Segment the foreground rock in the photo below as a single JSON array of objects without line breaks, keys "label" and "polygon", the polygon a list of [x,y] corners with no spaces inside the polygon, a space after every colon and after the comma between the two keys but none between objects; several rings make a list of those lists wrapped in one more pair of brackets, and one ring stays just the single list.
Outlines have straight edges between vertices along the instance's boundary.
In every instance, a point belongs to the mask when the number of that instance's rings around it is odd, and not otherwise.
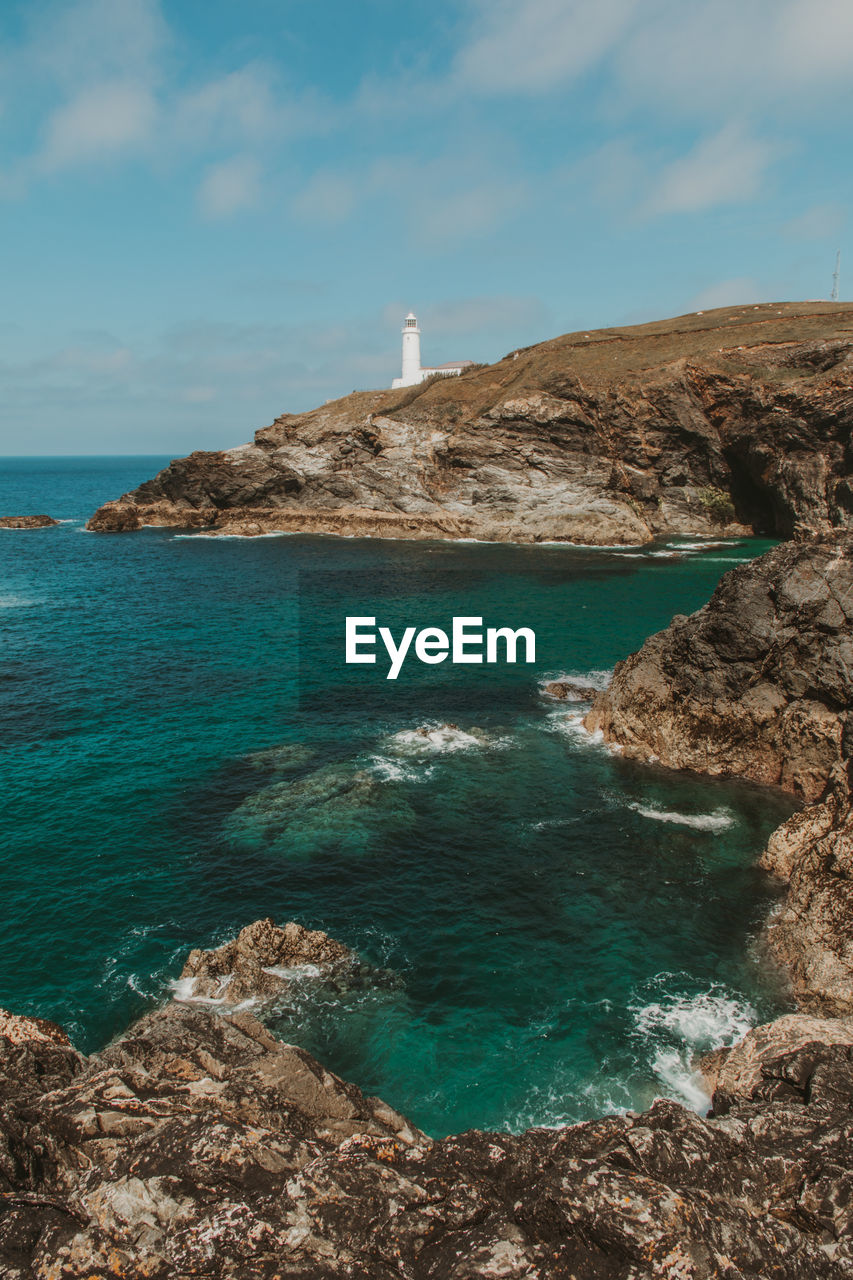
[{"label": "foreground rock", "polygon": [[800,303],[725,309],[632,328],[572,334],[511,354],[496,364],[402,391],[359,392],[306,414],[284,414],[247,444],[223,452],[198,452],[176,462],[137,489],[102,507],[88,523],[95,531],[118,532],[159,524],[248,537],[278,531],[406,538],[475,538],[527,542],[553,540],[598,544],[641,543],[660,536],[739,534],[749,529],[782,534],[852,524],[853,500],[845,449],[853,416],[849,394],[853,349],[853,310],[843,304]]},{"label": "foreground rock", "polygon": [[638,652],[617,665],[609,688],[598,696],[585,722],[587,729],[602,731],[606,740],[621,744],[628,754],[655,759],[669,766],[744,777],[781,786],[809,802],[822,796],[835,767],[850,755],[849,710],[853,697],[853,534],[841,533],[778,546],[764,556],[725,574],[708,604],[690,617],[676,617],[666,630],[651,637]]},{"label": "foreground rock", "polygon": [[[390,1107],[343,1082],[298,1048],[280,1043],[252,1016],[175,1003],[140,1020],[107,1049],[87,1060],[34,1020],[32,1038],[0,1036],[0,1272],[10,1280],[122,1277],[328,1280],[472,1280],[476,1277],[534,1280],[714,1280],[725,1276],[783,1280],[842,1280],[853,1267],[853,1053],[850,1042],[827,1044],[770,1033],[741,1053],[749,1069],[730,1069],[718,1116],[704,1119],[672,1102],[659,1101],[644,1115],[613,1117],[560,1130],[532,1130],[517,1137],[474,1131],[434,1143]],[[293,961],[307,948],[335,948],[264,920],[218,951],[191,953],[195,973],[272,957]]]},{"label": "foreground rock", "polygon": [[59,522],[48,515],[42,514],[38,515],[0,517],[0,528],[22,530],[56,526]]}]

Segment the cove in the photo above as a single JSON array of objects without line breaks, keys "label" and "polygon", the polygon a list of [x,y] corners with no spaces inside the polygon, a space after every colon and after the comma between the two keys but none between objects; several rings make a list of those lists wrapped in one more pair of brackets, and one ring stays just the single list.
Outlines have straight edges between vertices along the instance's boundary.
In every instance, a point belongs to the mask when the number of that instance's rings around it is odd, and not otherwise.
[{"label": "cove", "polygon": [[[750,944],[774,897],[753,863],[769,832],[792,808],[789,798],[746,785],[673,774],[620,759],[583,733],[577,708],[543,698],[539,685],[560,675],[601,684],[614,664],[675,615],[701,607],[728,566],[767,548],[767,542],[600,550],[296,537],[218,540],[153,529],[120,538],[83,533],[82,522],[108,495],[129,489],[156,470],[159,459],[7,462],[2,475],[3,510],[47,510],[69,524],[4,537],[0,706],[7,815],[0,875],[10,945],[0,959],[0,1005],[59,1021],[85,1050],[102,1045],[148,1006],[167,997],[180,959],[192,945],[215,945],[263,914],[323,928],[393,974],[387,982],[339,992],[312,983],[280,1015],[275,1029],[436,1135],[470,1127],[519,1129],[644,1106],[658,1093],[702,1104],[691,1070],[692,1056],[784,1008],[784,995]],[[448,664],[400,674],[391,702],[380,700],[333,664],[342,613],[380,617],[399,636],[404,618],[536,618],[537,661],[483,674],[483,684]]]}]

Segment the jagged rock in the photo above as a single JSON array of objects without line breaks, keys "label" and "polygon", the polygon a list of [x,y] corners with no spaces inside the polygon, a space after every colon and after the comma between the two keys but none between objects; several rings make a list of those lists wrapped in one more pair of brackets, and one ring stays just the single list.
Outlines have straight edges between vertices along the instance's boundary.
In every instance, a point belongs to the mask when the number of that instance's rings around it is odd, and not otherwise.
[{"label": "jagged rock", "polygon": [[805,1008],[835,1015],[853,1015],[853,814],[848,764],[837,766],[825,799],[795,814],[772,835],[760,863],[787,883],[787,894],[779,910],[768,923],[766,933],[774,954],[786,967],[799,1003]]},{"label": "jagged rock", "polygon": [[730,1104],[733,1099],[750,1099],[766,1077],[765,1072],[768,1064],[808,1048],[813,1052],[835,1045],[853,1047],[853,1020],[813,1017],[802,1014],[787,1014],[768,1024],[752,1028],[738,1044],[726,1052],[724,1059],[718,1065],[714,1099],[715,1112],[720,1109],[722,1097]]},{"label": "jagged rock", "polygon": [[311,966],[320,974],[330,976],[355,965],[357,958],[351,951],[321,931],[311,931],[292,921],[281,928],[268,918],[245,927],[236,937],[215,950],[194,950],[190,952],[179,979],[179,999],[210,999],[233,1005],[252,999],[276,996],[287,991],[294,972]]},{"label": "jagged rock", "polygon": [[70,1047],[70,1041],[64,1030],[57,1025],[45,1019],[14,1015],[0,1008],[0,1037],[4,1037],[12,1044],[20,1044],[36,1041],[40,1041]]},{"label": "jagged rock", "polygon": [[690,617],[675,617],[667,629],[650,638],[637,653],[617,665],[609,688],[598,696],[584,723],[590,731],[601,730],[606,740],[621,744],[626,753],[704,772],[736,775],[786,788],[809,802],[821,796],[836,765],[847,757],[848,710],[853,699],[853,534],[839,531],[831,535],[780,545],[761,557],[726,573],[708,604]]},{"label": "jagged rock", "polygon": [[59,521],[45,514],[38,515],[12,516],[0,517],[0,528],[20,530],[48,527],[57,525]]},{"label": "jagged rock", "polygon": [[[714,1280],[727,1275],[756,1280],[843,1280],[853,1265],[853,1065],[849,1046],[813,1043],[761,1061],[761,1076],[749,1094],[720,1095],[720,1115],[704,1119],[673,1102],[658,1101],[648,1112],[515,1136],[474,1131],[434,1143],[388,1106],[340,1080],[300,1049],[279,1043],[249,1014],[212,1015],[204,1009],[175,1003],[141,1019],[113,1044],[87,1061],[45,1039],[14,1046],[0,1035],[0,1204],[0,1271],[11,1280],[68,1280],[110,1275],[166,1280],[200,1274],[212,1280],[333,1280],[471,1280],[478,1276],[520,1280]],[[26,1052],[39,1061],[62,1055],[65,1072],[8,1074],[9,1056]]]},{"label": "jagged rock", "polygon": [[848,527],[853,516],[847,445],[853,412],[849,398],[852,310],[832,304],[800,303],[720,310],[632,328],[565,335],[461,375],[399,391],[359,392],[304,414],[284,414],[247,444],[226,451],[196,452],[94,514],[89,529],[118,532],[155,524],[250,536],[276,531],[423,538],[476,538],[523,542],[636,543],[674,534],[701,536]]},{"label": "jagged rock", "polygon": [[559,700],[565,700],[575,702],[591,702],[599,691],[593,686],[572,681],[558,680],[545,683],[542,687],[543,694]]}]

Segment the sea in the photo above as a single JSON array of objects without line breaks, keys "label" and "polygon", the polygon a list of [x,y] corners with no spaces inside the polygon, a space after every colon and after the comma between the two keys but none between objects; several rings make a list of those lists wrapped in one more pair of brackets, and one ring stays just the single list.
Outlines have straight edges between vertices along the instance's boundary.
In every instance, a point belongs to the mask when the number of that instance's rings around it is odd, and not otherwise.
[{"label": "sea", "polygon": [[[770,548],[768,541],[673,539],[643,548],[594,548],[286,535],[220,539],[162,528],[109,536],[85,531],[85,522],[98,506],[155,474],[168,458],[78,458],[0,460],[0,514],[48,513],[62,521],[55,529],[0,532],[0,741],[2,772],[0,1006],[63,1024],[80,1050],[93,1052],[173,994],[188,949],[218,945],[261,916],[323,929],[359,952],[369,968],[353,984],[329,984],[309,968],[269,1018],[274,1031],[436,1136],[472,1128],[518,1131],[644,1108],[660,1095],[707,1108],[695,1059],[790,1006],[783,984],[756,940],[778,892],[755,865],[768,834],[793,810],[789,796],[739,781],[706,778],[628,759],[583,729],[584,704],[550,699],[541,686],[556,677],[603,688],[616,665],[674,617],[702,607],[725,572]],[[535,632],[534,661],[426,665],[411,655],[393,682],[380,644],[375,665],[343,663],[345,617],[371,618],[398,638],[407,626],[451,628],[454,616]]]}]

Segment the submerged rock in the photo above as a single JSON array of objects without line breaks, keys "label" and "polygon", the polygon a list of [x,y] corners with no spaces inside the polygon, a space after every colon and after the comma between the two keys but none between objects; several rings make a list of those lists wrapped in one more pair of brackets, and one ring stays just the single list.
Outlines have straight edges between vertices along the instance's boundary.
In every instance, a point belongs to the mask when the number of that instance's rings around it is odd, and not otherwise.
[{"label": "submerged rock", "polygon": [[[717,1280],[728,1275],[757,1280],[843,1280],[853,1267],[853,1127],[853,1052],[848,1044],[820,1044],[767,1034],[760,1052],[735,1048],[748,1063],[718,1095],[719,1113],[705,1119],[673,1102],[660,1101],[642,1115],[615,1116],[558,1130],[534,1129],[518,1136],[472,1132],[434,1142],[389,1106],[344,1082],[299,1048],[281,1043],[247,1013],[214,1016],[203,1007],[174,1003],[137,1021],[123,1036],[87,1060],[31,1025],[35,1038],[17,1044],[0,1032],[0,1272],[10,1280],[68,1280],[110,1275],[166,1280],[202,1274],[210,1280],[474,1280],[474,1276],[515,1280]],[[187,969],[214,979],[225,966],[248,973],[262,960],[336,959],[349,953],[325,935],[259,921],[216,952],[192,952]]]},{"label": "submerged rock", "polygon": [[302,743],[286,743],[253,752],[243,758],[243,762],[251,769],[272,774],[287,774],[297,770],[312,760],[316,755],[316,749]]},{"label": "submerged rock", "polygon": [[0,517],[0,528],[20,530],[33,529],[54,526],[58,525],[59,521],[45,514],[37,515],[15,516]]},{"label": "submerged rock", "polygon": [[249,850],[274,851],[289,856],[316,856],[320,853],[336,853],[342,848],[366,852],[372,847],[379,835],[401,832],[415,822],[414,812],[408,804],[373,772],[344,763],[321,766],[298,778],[274,782],[245,798],[225,823],[225,835],[239,847]]}]

